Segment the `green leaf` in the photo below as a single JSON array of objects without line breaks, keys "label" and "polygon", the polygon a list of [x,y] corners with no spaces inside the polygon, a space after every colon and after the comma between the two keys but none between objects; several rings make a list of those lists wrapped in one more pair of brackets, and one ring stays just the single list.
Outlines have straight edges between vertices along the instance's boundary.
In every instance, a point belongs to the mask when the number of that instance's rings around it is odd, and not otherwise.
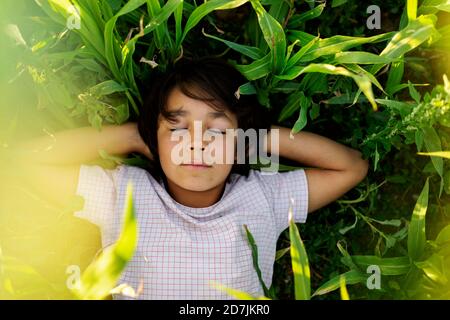
[{"label": "green leaf", "polygon": [[266,296],[270,296],[269,290],[268,289],[263,280],[261,271],[259,267],[258,260],[258,249],[255,241],[253,236],[249,230],[247,225],[245,224],[244,223],[244,228],[246,232],[247,239],[251,249],[252,253],[252,255],[253,265],[257,274],[260,283],[263,289]]},{"label": "green leaf", "polygon": [[291,256],[292,262],[292,267],[294,275],[295,297],[296,300],[309,300],[311,295],[310,290],[310,272],[307,254],[302,241],[297,227],[293,219],[292,203],[289,209],[289,232],[291,244],[290,249]]},{"label": "green leaf", "polygon": [[107,167],[109,169],[113,169],[118,165],[120,165],[124,163],[124,157],[122,156],[110,154],[105,150],[104,149],[100,149],[99,148],[98,153],[103,161],[101,162],[103,167]]},{"label": "green leaf", "polygon": [[385,99],[375,99],[376,102],[387,107],[392,109],[396,111],[401,115],[402,119],[409,115],[413,107],[412,105],[407,103],[393,100]]},{"label": "green leaf", "polygon": [[290,247],[290,246],[283,249],[281,249],[276,252],[275,261],[276,261],[283,257],[286,253],[290,251]]},{"label": "green leaf", "polygon": [[203,28],[202,32],[206,37],[214,39],[222,42],[232,49],[238,52],[255,60],[256,60],[260,59],[264,57],[264,53],[258,48],[239,44],[219,38],[205,33]]},{"label": "green leaf", "polygon": [[418,10],[420,15],[421,14],[434,14],[438,12],[440,10],[448,12],[450,12],[450,3],[446,0],[423,0]]},{"label": "green leaf", "polygon": [[[437,33],[435,28],[436,18],[434,15],[419,16],[416,20],[409,22],[405,28],[396,33],[392,39],[380,54],[380,56],[386,57],[394,59],[401,58],[406,53],[414,49]],[[384,65],[377,65],[372,67],[371,73],[376,74]]]},{"label": "green leaf", "polygon": [[292,129],[291,130],[291,134],[295,134],[302,130],[306,125],[307,123],[307,113],[308,109],[311,105],[311,99],[303,95],[300,99],[299,104],[300,102],[300,111],[299,116]]},{"label": "green leaf", "polygon": [[104,23],[99,13],[95,14],[93,8],[98,8],[98,4],[89,2],[77,1],[72,4],[70,1],[62,0],[49,0],[53,7],[60,7],[60,13],[64,12],[63,14],[66,19],[73,15],[71,8],[75,7],[77,11],[77,16],[79,13],[80,22],[79,29],[73,29],[78,33],[79,33],[86,45],[96,52],[96,57],[103,62],[105,54],[104,40],[102,32],[104,25]]},{"label": "green leaf", "polygon": [[289,96],[288,99],[287,103],[283,108],[278,118],[278,122],[281,122],[289,118],[295,111],[299,109],[299,101],[304,98],[305,98],[303,91],[297,91]]},{"label": "green leaf", "polygon": [[341,259],[341,262],[348,267],[354,270],[359,270],[358,266],[353,262],[352,258],[349,254],[347,250],[342,246],[341,242],[345,242],[341,240],[340,239],[337,243],[337,245],[338,249],[343,256]]},{"label": "green leaf", "polygon": [[104,67],[95,60],[91,59],[76,59],[77,64],[78,63],[88,70],[91,71],[101,74],[104,74],[105,72],[105,71]]},{"label": "green leaf", "polygon": [[277,74],[281,73],[284,68],[285,64],[286,46],[286,40],[284,31],[282,27],[278,21],[265,11],[265,10],[259,1],[255,0],[250,0],[251,3],[257,15],[258,21],[265,40],[270,49],[271,59],[271,71]]},{"label": "green leaf", "polygon": [[443,245],[450,242],[450,225],[448,225],[441,229],[441,230],[436,238],[435,242],[439,245]]},{"label": "green leaf", "polygon": [[392,63],[389,71],[388,78],[386,85],[386,89],[387,93],[391,96],[396,92],[395,90],[398,85],[400,85],[404,72],[404,61],[398,61],[400,62],[396,62]]},{"label": "green leaf", "polygon": [[224,0],[212,0],[204,3],[196,8],[189,17],[180,40],[177,44],[177,47],[182,43],[188,32],[198,24],[202,18],[211,12],[215,10],[219,10],[232,9],[240,6],[249,1],[247,0],[236,0],[232,1]]},{"label": "green leaf", "polygon": [[122,92],[127,90],[127,88],[121,85],[115,81],[113,80],[108,80],[94,86],[94,87],[90,88],[91,93],[99,97],[100,97],[114,93],[118,92]]},{"label": "green leaf", "polygon": [[[403,83],[395,86],[389,91],[389,95],[391,95],[391,96],[401,90],[406,89],[404,88],[409,88],[409,85],[407,83]],[[412,84],[412,86],[429,86],[429,84]]]},{"label": "green leaf", "polygon": [[[173,44],[172,38],[166,33],[167,27],[167,19],[160,24],[160,25],[156,27],[155,34],[155,41],[157,49],[163,50],[167,45],[170,49]],[[150,18],[156,17],[161,10],[161,8],[159,0],[147,0],[147,7]]]},{"label": "green leaf", "polygon": [[393,226],[398,227],[401,225],[401,220],[397,219],[383,220],[379,220],[371,218],[370,217],[370,221],[373,221],[380,224],[385,225]]},{"label": "green leaf", "polygon": [[332,3],[332,8],[334,8],[342,5],[348,2],[348,0],[333,0]]},{"label": "green leaf", "polygon": [[396,60],[388,57],[381,56],[367,52],[353,51],[348,51],[344,52],[340,52],[336,53],[333,59],[333,63],[348,64],[387,64],[392,62]]},{"label": "green leaf", "polygon": [[329,88],[328,83],[327,74],[315,73],[307,73],[303,78],[300,83],[300,90],[304,91],[310,95],[321,94],[319,93],[328,94],[329,92]]},{"label": "green leaf", "polygon": [[105,249],[95,262],[91,263],[82,275],[80,287],[74,293],[81,299],[103,299],[108,296],[110,292],[114,287],[122,272],[125,268],[127,264],[133,256],[137,241],[137,224],[132,196],[133,192],[133,186],[130,181],[127,186],[126,201],[125,205],[122,231],[118,240],[115,244]]},{"label": "green leaf", "polygon": [[242,95],[249,95],[256,94],[257,92],[256,88],[254,86],[251,82],[247,82],[239,87],[237,92],[238,100],[241,94]]},{"label": "green leaf", "polygon": [[289,1],[272,1],[270,8],[268,13],[281,24],[283,24],[286,18],[290,8],[293,7],[293,2],[289,3]]},{"label": "green leaf", "polygon": [[446,285],[448,281],[447,277],[445,275],[444,257],[440,255],[436,254],[432,254],[429,258],[424,261],[416,262],[415,261],[415,265],[419,268],[425,273],[427,277],[433,281],[442,285]]},{"label": "green leaf", "polygon": [[377,265],[380,269],[382,275],[401,275],[406,273],[410,270],[411,266],[410,261],[408,257],[381,258],[377,256],[353,255],[352,259],[354,263],[364,270],[371,265]]},{"label": "green leaf", "polygon": [[450,171],[446,171],[446,173],[444,175],[444,190],[447,195],[450,195]]},{"label": "green leaf", "polygon": [[372,105],[375,111],[377,110],[377,106],[374,97],[371,85],[371,81],[366,75],[362,74],[357,74],[353,73],[346,69],[342,67],[337,67],[333,65],[327,64],[311,64],[305,67],[295,66],[288,70],[282,76],[274,76],[279,79],[290,80],[294,79],[304,73],[317,72],[327,74],[337,75],[341,75],[353,78],[353,79]]},{"label": "green leaf", "polygon": [[320,109],[319,104],[315,103],[313,103],[309,113],[311,120],[314,120],[319,117],[320,113]]},{"label": "green leaf", "polygon": [[444,11],[448,13],[450,13],[450,3],[447,2],[447,3],[442,4],[437,6],[436,8],[439,10]]},{"label": "green leaf", "polygon": [[295,46],[299,43],[301,42],[298,39],[293,42],[293,43],[289,45],[287,49],[287,53],[285,59],[287,61],[289,61],[290,58],[293,50]]},{"label": "green leaf", "polygon": [[128,120],[129,116],[129,107],[128,103],[123,103],[116,107],[116,111],[115,120],[117,124],[122,124]]},{"label": "green leaf", "polygon": [[422,150],[423,142],[423,132],[419,130],[418,129],[415,133],[415,141],[417,149],[420,152]]},{"label": "green leaf", "polygon": [[[366,76],[371,82],[372,83],[383,92],[385,93],[384,89],[374,75],[369,72],[362,67],[356,64],[345,64],[344,67],[353,72],[357,74],[360,74]],[[360,94],[356,94],[358,95],[355,95],[354,104],[358,99]]]},{"label": "green leaf", "polygon": [[140,37],[144,35],[146,35],[156,29],[162,24],[181,6],[183,2],[183,0],[168,0],[166,3],[150,21],[144,28],[143,33],[144,34],[139,34],[134,37],[134,43]]},{"label": "green leaf", "polygon": [[[144,36],[151,32],[158,29],[161,25],[165,25],[167,20],[182,4],[184,0],[169,0],[161,9],[155,10],[156,14],[152,17],[149,23],[136,35],[129,41],[127,42],[122,51],[122,60],[124,65],[127,65],[131,79],[133,79],[132,74],[133,76],[132,55],[134,54],[135,48],[136,43],[140,37]],[[169,48],[172,47],[171,37],[167,34],[166,40],[168,43]]]},{"label": "green leaf", "polygon": [[177,46],[181,43],[182,33],[182,21],[183,11],[184,1],[181,1],[180,3],[174,12],[175,22],[175,35],[176,35],[175,39],[175,43]]},{"label": "green leaf", "polygon": [[[136,84],[134,74],[135,64],[132,58],[135,51],[136,44],[139,38],[153,31],[166,21],[175,10],[179,7],[182,0],[169,0],[158,12],[143,29],[123,46],[121,52],[117,55],[121,56],[122,67],[120,68],[120,72],[123,76],[123,80],[126,80],[133,93],[138,99],[141,104],[142,100],[140,96],[140,92]],[[127,96],[131,105],[137,114],[139,115],[139,110],[132,96],[127,91]],[[172,45],[169,39],[169,47],[173,46]],[[114,19],[114,25],[116,22]],[[117,19],[116,14],[115,19]]]},{"label": "green leaf", "polygon": [[91,125],[99,131],[101,130],[101,125],[102,127],[103,120],[99,114],[97,113],[95,113],[90,119],[90,121]]},{"label": "green leaf", "polygon": [[264,296],[258,297],[253,296],[249,293],[238,290],[231,288],[228,287],[222,284],[212,280],[209,283],[209,285],[219,290],[224,292],[238,300],[270,300],[270,299]]},{"label": "green leaf", "polygon": [[411,260],[416,261],[421,258],[424,250],[426,241],[425,226],[425,218],[428,205],[429,182],[429,178],[427,178],[426,182],[418,199],[416,203],[408,230],[408,254]]},{"label": "green leaf", "polygon": [[341,300],[350,300],[350,299],[346,285],[345,278],[346,277],[341,276],[339,280],[340,282],[340,292]]},{"label": "green leaf", "polygon": [[117,81],[123,81],[123,77],[121,73],[119,67],[119,61],[123,61],[121,57],[119,57],[120,52],[120,48],[114,34],[116,23],[119,17],[133,11],[139,7],[146,3],[147,0],[131,0],[126,3],[124,7],[121,8],[117,14],[106,22],[104,33],[104,37],[105,57],[108,63],[110,69],[114,76]]},{"label": "green leaf", "polygon": [[419,104],[421,99],[421,95],[420,94],[415,88],[413,84],[408,80],[408,86],[411,97],[414,99],[417,104]]},{"label": "green leaf", "polygon": [[407,0],[407,13],[408,19],[410,22],[416,19],[417,18],[417,14],[418,0]]},{"label": "green leaf", "polygon": [[234,65],[238,71],[239,71],[249,80],[255,80],[263,77],[269,74],[270,73],[271,57],[270,53],[263,58],[255,61],[248,65]]},{"label": "green leaf", "polygon": [[321,38],[317,37],[315,38],[314,38],[302,47],[295,55],[288,59],[288,61],[286,65],[286,69],[290,69],[292,66],[296,65],[299,60],[303,57],[305,53],[309,51],[312,46]]},{"label": "green leaf", "polygon": [[[424,140],[425,149],[429,152],[441,152],[442,150],[440,138],[435,129],[431,127],[426,127],[422,128]],[[441,182],[439,196],[440,197],[442,193],[443,189],[443,182],[444,166],[443,159],[439,157],[431,157],[432,164],[438,174],[441,178]]]},{"label": "green leaf", "polygon": [[293,16],[292,17],[289,21],[288,26],[289,29],[299,29],[306,21],[319,17],[322,13],[325,7],[325,4],[321,4],[312,9],[307,11],[300,14],[297,14]]},{"label": "green leaf", "polygon": [[377,143],[375,147],[374,158],[374,173],[377,169],[380,158],[380,156],[378,150],[378,145]]},{"label": "green leaf", "polygon": [[313,293],[312,297],[325,294],[333,291],[340,288],[340,280],[342,276],[345,280],[345,284],[350,284],[365,283],[367,280],[367,275],[359,271],[355,270],[351,270],[343,274],[338,275],[324,283]]},{"label": "green leaf", "polygon": [[276,92],[291,93],[298,91],[300,88],[300,83],[292,81],[288,81],[281,84],[276,86],[277,87],[272,88],[272,92]]},{"label": "green leaf", "polygon": [[[305,45],[315,38],[317,37],[315,36],[313,35],[302,31],[292,30],[287,30],[287,35],[286,33],[287,38],[290,42],[294,42],[297,40],[299,40],[302,47],[303,46]],[[318,37],[320,38],[321,37],[317,36]]]},{"label": "green leaf", "polygon": [[[391,38],[395,34],[391,32],[370,37],[365,37],[335,36],[317,41],[304,55],[298,62],[308,62],[327,55],[333,55],[339,52],[344,51],[357,46],[369,43],[375,43],[385,41]],[[290,31],[289,33],[291,34],[293,39],[299,39],[303,43],[311,41],[314,37],[303,32],[299,31]],[[305,38],[306,34],[308,36]]]},{"label": "green leaf", "polygon": [[421,152],[417,153],[420,155],[426,155],[430,156],[441,157],[450,159],[450,151],[444,151],[442,152],[431,152],[427,153]]}]

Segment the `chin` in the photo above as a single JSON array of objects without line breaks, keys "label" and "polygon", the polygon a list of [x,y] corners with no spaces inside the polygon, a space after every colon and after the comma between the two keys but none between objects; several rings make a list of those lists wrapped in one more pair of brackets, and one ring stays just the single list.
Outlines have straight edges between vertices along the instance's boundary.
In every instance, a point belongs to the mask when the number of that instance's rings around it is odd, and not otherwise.
[{"label": "chin", "polygon": [[201,181],[191,181],[193,180],[190,181],[177,183],[178,186],[182,188],[190,191],[194,191],[199,192],[206,191],[211,189],[216,186],[210,183],[206,183]]}]

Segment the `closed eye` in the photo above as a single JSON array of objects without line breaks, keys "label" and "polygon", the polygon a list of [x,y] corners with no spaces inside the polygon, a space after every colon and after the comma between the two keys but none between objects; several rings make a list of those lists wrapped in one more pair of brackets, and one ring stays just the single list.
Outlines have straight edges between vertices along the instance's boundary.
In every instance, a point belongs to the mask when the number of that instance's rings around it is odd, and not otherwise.
[{"label": "closed eye", "polygon": [[214,133],[220,134],[224,134],[227,132],[223,131],[222,131],[218,129],[207,129],[210,131]]},{"label": "closed eye", "polygon": [[172,131],[183,130],[187,130],[187,128],[171,128],[170,131],[171,131],[174,132]]}]

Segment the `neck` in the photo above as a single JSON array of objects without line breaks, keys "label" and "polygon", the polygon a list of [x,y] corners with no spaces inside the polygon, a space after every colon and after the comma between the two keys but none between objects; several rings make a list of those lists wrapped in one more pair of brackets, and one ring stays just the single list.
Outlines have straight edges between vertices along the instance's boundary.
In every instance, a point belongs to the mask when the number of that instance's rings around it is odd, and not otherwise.
[{"label": "neck", "polygon": [[166,189],[171,196],[175,200],[182,205],[194,208],[202,208],[211,206],[220,200],[224,191],[225,187],[225,182],[211,189],[203,191],[193,191],[182,188],[171,181],[165,178],[163,180],[166,186]]}]

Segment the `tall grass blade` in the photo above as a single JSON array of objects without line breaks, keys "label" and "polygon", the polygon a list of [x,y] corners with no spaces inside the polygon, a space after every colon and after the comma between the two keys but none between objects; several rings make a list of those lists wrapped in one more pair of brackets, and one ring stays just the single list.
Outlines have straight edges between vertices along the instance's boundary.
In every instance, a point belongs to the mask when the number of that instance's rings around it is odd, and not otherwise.
[{"label": "tall grass blade", "polygon": [[355,270],[351,270],[347,272],[339,275],[338,275],[326,282],[322,285],[313,293],[312,297],[325,294],[334,291],[340,287],[340,278],[344,278],[346,284],[350,284],[365,283],[367,279],[367,275],[359,271]]},{"label": "tall grass blade", "polygon": [[429,187],[429,178],[427,178],[426,182],[418,199],[414,208],[412,216],[408,230],[408,237],[407,241],[408,251],[409,258],[413,261],[418,261],[421,257],[424,251],[425,246],[426,242],[425,223],[425,218],[427,210],[428,205]]},{"label": "tall grass blade", "polygon": [[292,201],[289,210],[289,233],[291,244],[290,250],[292,262],[292,267],[294,275],[295,297],[296,300],[309,300],[311,296],[310,289],[311,291],[310,282],[310,272],[307,254],[300,236],[299,231],[294,221],[293,217],[292,206]]},{"label": "tall grass blade", "polygon": [[285,66],[286,44],[286,40],[284,31],[282,27],[278,21],[265,11],[265,10],[259,1],[255,0],[251,0],[251,3],[257,15],[259,24],[265,40],[270,49],[271,55],[271,71],[277,74],[281,73]]}]

